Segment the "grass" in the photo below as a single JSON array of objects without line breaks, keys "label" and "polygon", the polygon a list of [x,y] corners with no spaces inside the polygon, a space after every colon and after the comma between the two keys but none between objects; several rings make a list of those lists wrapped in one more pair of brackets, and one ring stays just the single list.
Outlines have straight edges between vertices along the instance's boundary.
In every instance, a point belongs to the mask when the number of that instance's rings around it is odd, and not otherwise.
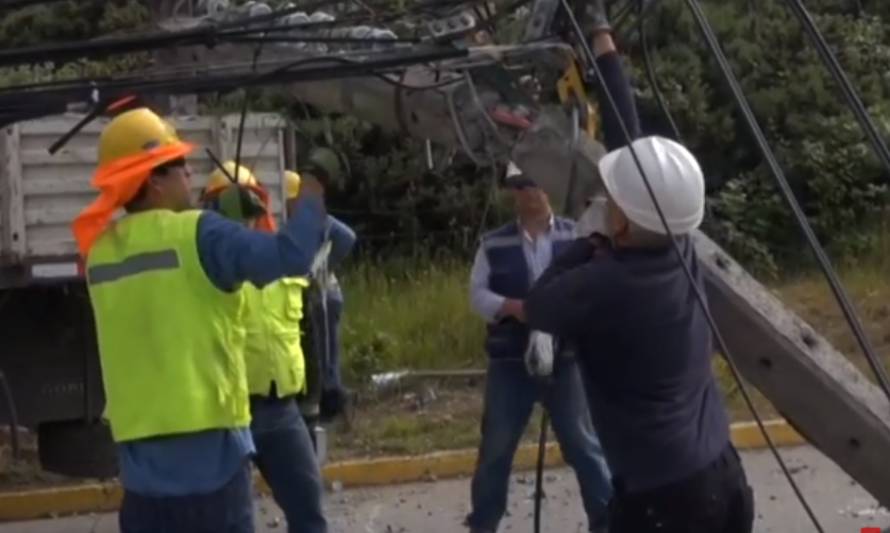
[{"label": "grass", "polygon": [[342,331],[344,368],[347,378],[354,383],[366,381],[371,373],[405,368],[428,369],[480,367],[484,362],[483,346],[484,328],[482,321],[473,315],[468,302],[469,265],[453,259],[415,261],[400,259],[386,262],[364,263],[355,266],[341,277],[346,297]]},{"label": "grass", "polygon": [[[468,299],[469,264],[452,259],[433,261],[396,260],[356,265],[341,276],[346,296],[343,339],[346,374],[360,390],[369,373],[401,369],[484,368],[485,358],[482,348],[484,329],[481,320],[470,311]],[[419,401],[429,384],[407,389],[386,398],[363,394],[351,425],[337,426],[332,436],[334,458],[390,453],[413,454],[440,449],[477,446],[481,411],[481,383],[435,385],[438,399],[428,402]],[[843,353],[870,378],[874,378],[821,273],[798,273],[769,284],[779,297]],[[881,252],[870,258],[840,267],[839,275],[856,306],[875,349],[890,364],[890,279],[887,275],[890,255]],[[715,370],[734,420],[750,420],[750,415],[723,361],[715,358]],[[769,401],[752,388],[755,405],[765,419],[776,414]],[[533,438],[535,424],[530,424],[526,437]]]}]

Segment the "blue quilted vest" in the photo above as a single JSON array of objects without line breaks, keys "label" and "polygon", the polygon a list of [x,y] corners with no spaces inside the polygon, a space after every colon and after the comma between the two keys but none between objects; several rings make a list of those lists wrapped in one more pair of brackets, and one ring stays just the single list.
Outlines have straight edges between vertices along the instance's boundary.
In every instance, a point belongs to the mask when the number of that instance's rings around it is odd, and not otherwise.
[{"label": "blue quilted vest", "polygon": [[[499,295],[514,299],[524,299],[529,291],[531,282],[531,274],[523,252],[521,230],[515,221],[483,235],[482,244],[490,266],[489,285],[490,290]],[[526,349],[530,333],[528,326],[512,318],[503,319],[496,323],[488,325],[485,347],[489,357],[497,359],[508,358],[522,358]],[[552,255],[555,259],[569,244],[574,238],[574,221],[555,217],[551,237],[553,249]]]}]

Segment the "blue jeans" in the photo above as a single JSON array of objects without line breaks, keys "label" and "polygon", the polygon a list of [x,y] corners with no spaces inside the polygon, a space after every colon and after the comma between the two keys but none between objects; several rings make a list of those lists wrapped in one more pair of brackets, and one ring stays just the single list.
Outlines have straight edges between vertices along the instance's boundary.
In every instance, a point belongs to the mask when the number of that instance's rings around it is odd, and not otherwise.
[{"label": "blue jeans", "polygon": [[575,471],[590,528],[602,527],[607,519],[607,508],[612,492],[611,481],[599,441],[592,426],[581,379],[575,359],[557,358],[551,384],[543,385],[529,376],[521,359],[490,360],[487,373],[482,426],[482,437],[477,464],[471,487],[472,511],[466,521],[474,529],[495,532],[506,510],[509,478],[514,455],[522,435],[528,424],[535,402],[541,402],[550,416],[551,424],[566,461]]},{"label": "blue jeans", "polygon": [[122,533],[254,533],[252,480],[249,466],[246,462],[244,468],[240,469],[227,484],[213,493],[184,496],[158,497],[148,497],[129,491],[125,491],[119,514],[119,525]]},{"label": "blue jeans", "polygon": [[330,350],[329,357],[325,364],[324,371],[323,388],[326,390],[337,389],[342,389],[342,380],[340,366],[340,345],[339,326],[342,313],[343,301],[328,295],[327,300],[328,340]]},{"label": "blue jeans", "polygon": [[309,432],[294,398],[251,397],[252,420],[251,427],[257,451],[254,461],[271,489],[273,498],[285,514],[289,533],[326,533],[328,528],[322,507],[323,487],[321,473]]}]

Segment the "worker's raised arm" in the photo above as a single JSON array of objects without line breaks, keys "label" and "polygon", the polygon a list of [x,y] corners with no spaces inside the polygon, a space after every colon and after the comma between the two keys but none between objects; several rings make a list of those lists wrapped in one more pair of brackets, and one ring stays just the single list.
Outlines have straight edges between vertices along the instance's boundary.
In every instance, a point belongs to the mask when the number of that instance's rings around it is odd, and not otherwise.
[{"label": "worker's raised arm", "polygon": [[605,270],[611,268],[611,264],[603,264],[591,261],[596,251],[596,245],[589,239],[577,239],[565,252],[556,257],[553,262],[532,287],[525,300],[524,309],[526,322],[530,328],[565,338],[576,338],[585,334],[593,325],[590,321],[592,316],[602,313],[604,317],[609,313],[610,307],[611,290]]},{"label": "worker's raised arm", "polygon": [[337,266],[348,256],[355,244],[357,239],[355,232],[347,225],[335,217],[328,215],[326,221],[328,237],[331,243],[331,251],[328,259],[329,265],[332,269]]},{"label": "worker's raised arm", "polygon": [[259,288],[283,277],[303,276],[308,273],[313,259],[322,242],[325,215],[322,198],[311,195],[301,195],[292,206],[292,215],[284,226],[276,233],[267,233],[249,229],[216,213],[208,211],[202,214],[198,224],[197,246],[201,264],[210,280],[221,290],[230,291],[237,289],[246,280]]},{"label": "worker's raised arm", "polygon": [[[605,86],[597,84],[597,90],[605,147],[610,151],[623,147],[627,144],[626,138],[621,128],[619,116],[624,122],[633,141],[641,135],[638,113],[635,104],[629,79],[624,71],[621,57],[617,50],[611,34],[604,31],[595,34],[592,39],[593,49],[597,64],[604,78]],[[605,88],[609,91],[618,109],[617,116],[606,95]]]}]

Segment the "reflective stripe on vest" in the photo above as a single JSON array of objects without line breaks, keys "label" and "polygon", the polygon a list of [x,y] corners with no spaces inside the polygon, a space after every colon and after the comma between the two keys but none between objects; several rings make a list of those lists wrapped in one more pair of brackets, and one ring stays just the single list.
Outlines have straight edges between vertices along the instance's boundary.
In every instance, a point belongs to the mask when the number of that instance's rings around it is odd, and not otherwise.
[{"label": "reflective stripe on vest", "polygon": [[274,381],[277,395],[281,397],[298,394],[304,390],[306,383],[305,364],[301,341],[300,321],[303,315],[302,295],[309,282],[302,278],[285,278],[259,289],[248,283],[242,288],[248,303],[244,319],[247,335],[245,354],[249,390],[251,394],[267,396]]},{"label": "reflective stripe on vest", "polygon": [[122,278],[154,270],[176,269],[180,267],[180,263],[176,250],[171,249],[157,252],[144,253],[129,257],[118,263],[97,265],[89,268],[88,273],[90,284],[94,286],[102,283],[116,281]]},{"label": "reflective stripe on vest", "polygon": [[87,280],[96,323],[100,357],[106,396],[106,415],[116,442],[209,430],[248,427],[250,420],[244,353],[245,330],[242,323],[243,295],[239,292],[227,293],[217,289],[207,277],[200,262],[197,249],[197,230],[200,211],[177,213],[165,210],[154,210],[127,216],[110,226],[96,241],[87,259]]}]

